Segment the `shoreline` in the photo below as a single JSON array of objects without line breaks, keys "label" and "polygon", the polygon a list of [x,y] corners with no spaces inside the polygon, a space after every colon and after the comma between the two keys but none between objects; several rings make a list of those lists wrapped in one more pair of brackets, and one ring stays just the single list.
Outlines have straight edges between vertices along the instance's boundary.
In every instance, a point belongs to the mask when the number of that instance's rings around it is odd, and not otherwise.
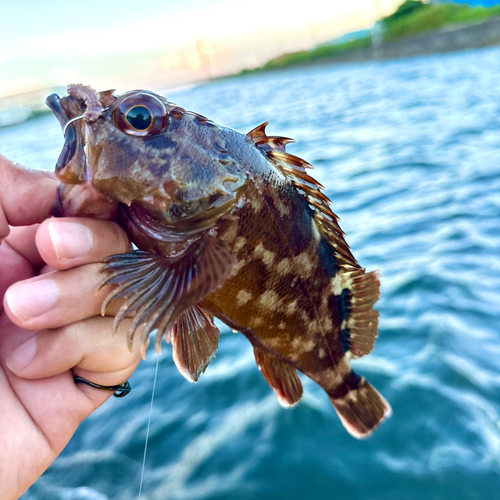
[{"label": "shoreline", "polygon": [[288,64],[268,69],[258,68],[240,73],[214,79],[213,81],[224,79],[296,68],[326,65],[338,63],[361,62],[402,58],[423,55],[452,52],[476,48],[480,48],[500,45],[500,17],[494,17],[485,21],[463,25],[451,25],[441,29],[408,37],[398,40],[364,48],[354,49],[335,55],[294,64]]}]

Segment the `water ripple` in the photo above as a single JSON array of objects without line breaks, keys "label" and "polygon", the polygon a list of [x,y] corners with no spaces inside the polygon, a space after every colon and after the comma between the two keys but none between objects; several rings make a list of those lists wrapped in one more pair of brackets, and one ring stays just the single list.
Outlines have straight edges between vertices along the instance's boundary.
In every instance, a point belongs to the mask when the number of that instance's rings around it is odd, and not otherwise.
[{"label": "water ripple", "polygon": [[[270,119],[269,132],[298,139],[289,149],[316,165],[315,176],[325,185],[358,261],[370,269],[380,268],[383,276],[379,340],[371,357],[357,361],[356,367],[391,401],[395,414],[368,441],[355,441],[344,432],[321,388],[304,378],[306,395],[302,404],[288,411],[281,409],[255,365],[250,345],[243,337],[224,331],[219,356],[197,385],[188,384],[177,372],[167,348],[161,362],[145,478],[145,498],[195,499],[339,499],[416,500],[420,498],[466,500],[495,498],[500,488],[500,193],[500,48],[420,58],[289,71],[220,82],[174,95],[173,100],[218,122],[245,132]],[[60,458],[26,495],[26,499],[133,499],[137,494],[154,368],[153,354],[133,377],[134,392],[127,399],[110,402],[84,423]],[[54,119],[45,118],[0,132],[1,152],[32,167],[52,169],[63,142]]]}]

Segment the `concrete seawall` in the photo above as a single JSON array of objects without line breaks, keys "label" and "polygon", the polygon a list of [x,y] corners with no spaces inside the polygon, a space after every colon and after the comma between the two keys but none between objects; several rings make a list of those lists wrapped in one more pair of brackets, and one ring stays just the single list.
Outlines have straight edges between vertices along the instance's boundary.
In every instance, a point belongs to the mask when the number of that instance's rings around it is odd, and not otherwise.
[{"label": "concrete seawall", "polygon": [[500,45],[500,16],[483,22],[470,25],[451,26],[438,31],[417,35],[393,42],[384,43],[377,47],[372,47],[365,49],[356,50],[332,57],[314,61],[310,64],[323,64],[327,62],[352,62],[405,57],[452,51],[496,45]]}]

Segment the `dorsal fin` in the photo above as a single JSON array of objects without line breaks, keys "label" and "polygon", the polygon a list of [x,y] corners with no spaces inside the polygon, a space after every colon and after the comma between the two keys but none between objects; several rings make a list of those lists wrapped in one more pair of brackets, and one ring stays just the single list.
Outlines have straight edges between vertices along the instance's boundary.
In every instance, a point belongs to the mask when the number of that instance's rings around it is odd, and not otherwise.
[{"label": "dorsal fin", "polygon": [[314,213],[314,219],[322,235],[331,247],[340,267],[347,271],[352,271],[360,268],[344,238],[344,234],[340,228],[338,218],[330,208],[331,200],[322,192],[326,189],[305,171],[313,168],[307,161],[286,152],[286,143],[296,142],[292,139],[272,136],[267,136],[265,131],[268,121],[249,132],[247,136],[255,145],[263,151],[274,165],[278,167],[281,172],[292,181],[297,190],[308,202]]},{"label": "dorsal fin", "polygon": [[331,202],[323,192],[325,188],[312,177],[307,174],[306,169],[313,168],[310,164],[298,157],[287,153],[285,148],[287,143],[296,142],[291,139],[269,136],[265,132],[268,121],[249,132],[247,136],[293,184],[298,192],[308,203],[314,214],[314,219],[321,234],[330,246],[341,270],[339,274],[341,290],[348,290],[349,294],[348,314],[342,326],[342,332],[347,342],[348,350],[352,358],[357,358],[367,354],[372,350],[377,335],[378,323],[378,312],[373,310],[373,306],[380,296],[380,280],[377,272],[365,273],[365,269],[361,268],[352,254],[339,225],[339,219],[330,208]]},{"label": "dorsal fin", "polygon": [[[247,136],[254,144],[258,146],[262,149],[267,152],[277,152],[286,153],[286,145],[290,143],[294,143],[296,141],[294,139],[276,136],[266,136],[265,129],[269,122],[265,122],[248,133]],[[298,159],[302,164],[302,160]],[[311,166],[308,167],[312,168]]]},{"label": "dorsal fin", "polygon": [[254,142],[255,143],[257,143],[259,139],[267,137],[266,132],[265,134],[265,129],[269,123],[270,122],[266,122],[256,127],[246,134],[248,138]]}]

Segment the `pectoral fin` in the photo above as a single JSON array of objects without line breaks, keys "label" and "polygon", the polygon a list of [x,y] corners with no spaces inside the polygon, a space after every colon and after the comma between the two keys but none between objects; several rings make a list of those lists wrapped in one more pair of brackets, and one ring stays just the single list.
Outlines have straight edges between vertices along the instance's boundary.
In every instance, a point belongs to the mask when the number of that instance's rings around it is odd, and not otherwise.
[{"label": "pectoral fin", "polygon": [[213,316],[197,304],[182,314],[172,330],[172,342],[173,358],[180,372],[184,377],[193,382],[197,382],[199,377],[205,370],[216,355],[220,336],[219,330],[213,321]]},{"label": "pectoral fin", "polygon": [[280,404],[285,407],[294,405],[302,398],[303,388],[301,382],[294,367],[277,358],[275,355],[264,351],[254,346],[254,353],[257,364],[262,373],[269,384],[277,394]]},{"label": "pectoral fin", "polygon": [[101,311],[104,315],[107,305],[113,300],[121,298],[127,299],[114,320],[115,330],[126,315],[135,314],[128,333],[129,348],[132,347],[134,336],[138,328],[142,326],[141,339],[144,347],[150,332],[157,330],[156,343],[157,352],[161,350],[161,339],[164,335],[168,343],[172,328],[183,313],[200,302],[209,294],[219,289],[230,276],[232,270],[237,262],[226,243],[204,233],[179,254],[167,257],[140,250],[108,257],[102,272],[110,272],[99,288],[107,284],[118,284],[104,302]]}]

